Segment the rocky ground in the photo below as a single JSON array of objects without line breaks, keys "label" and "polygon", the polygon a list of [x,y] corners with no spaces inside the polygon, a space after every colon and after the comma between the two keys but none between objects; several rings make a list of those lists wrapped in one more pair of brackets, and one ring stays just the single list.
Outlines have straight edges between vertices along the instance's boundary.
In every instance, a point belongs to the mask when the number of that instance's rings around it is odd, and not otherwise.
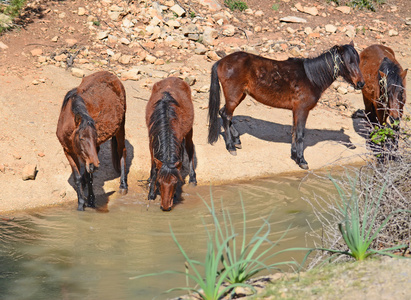
[{"label": "rocky ground", "polygon": [[[144,118],[144,109],[153,83],[169,76],[179,76],[191,85],[195,110],[194,141],[196,146],[197,178],[200,184],[213,184],[280,173],[301,171],[290,158],[291,126],[291,112],[266,107],[248,97],[236,110],[234,122],[242,135],[243,147],[235,158],[228,154],[221,139],[213,146],[206,144],[209,77],[212,64],[225,55],[238,50],[243,50],[281,61],[290,57],[314,57],[336,44],[345,44],[353,40],[358,51],[376,43],[385,44],[393,49],[404,68],[411,66],[411,7],[408,0],[390,0],[376,7],[376,12],[346,7],[347,1],[339,1],[343,6],[336,6],[333,1],[247,0],[249,8],[243,12],[229,10],[222,1],[206,0],[155,1],[93,0],[54,1],[30,0],[22,15],[15,20],[17,26],[0,36],[0,158],[0,214],[14,214],[12,211],[68,202],[76,201],[70,177],[71,170],[55,135],[55,131],[62,100],[66,92],[80,83],[83,76],[99,70],[109,70],[121,78],[126,89],[128,105],[126,128],[130,190],[146,198],[147,189],[140,181],[148,178],[149,168],[148,141]],[[327,168],[332,164],[358,163],[362,161],[360,154],[366,152],[364,139],[361,135],[361,119],[351,116],[363,108],[361,94],[339,79],[324,94],[316,108],[310,114],[307,125],[305,155],[311,169]],[[96,175],[95,186],[100,204],[115,200],[119,179],[109,163],[109,146],[102,148],[100,155],[102,166]],[[22,180],[32,172],[36,173],[35,180]],[[380,294],[374,299],[388,299],[390,295]],[[353,294],[365,298],[364,294]]]}]

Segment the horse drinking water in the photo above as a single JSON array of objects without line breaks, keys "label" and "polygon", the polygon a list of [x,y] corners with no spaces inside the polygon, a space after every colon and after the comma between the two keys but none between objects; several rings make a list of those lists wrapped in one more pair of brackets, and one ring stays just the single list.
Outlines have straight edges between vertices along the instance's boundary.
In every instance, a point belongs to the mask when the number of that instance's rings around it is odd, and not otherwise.
[{"label": "horse drinking water", "polygon": [[[303,155],[304,148],[303,140],[306,121],[310,110],[314,108],[323,92],[329,87],[338,76],[342,76],[346,81],[358,88],[364,87],[364,81],[359,66],[359,56],[352,42],[346,45],[333,47],[318,57],[305,59],[291,58],[285,61],[279,61],[270,59],[244,52],[236,52],[229,55],[216,62],[212,67],[209,103],[209,128],[208,141],[211,145],[218,140],[220,127],[217,117],[217,112],[222,117],[225,134],[226,149],[232,154],[236,156],[236,148],[241,148],[241,142],[238,132],[232,123],[233,113],[236,107],[240,104],[247,94],[262,103],[274,107],[292,110],[293,116],[291,158],[303,169],[308,169],[308,165]],[[221,82],[226,104],[220,109],[220,87]]]},{"label": "horse drinking water", "polygon": [[146,108],[146,123],[148,128],[149,138],[149,145],[151,157],[151,163],[150,182],[148,200],[155,200],[159,188],[161,196],[161,209],[165,211],[170,211],[172,207],[177,186],[183,182],[181,171],[183,160],[184,146],[188,155],[190,167],[189,176],[189,183],[196,185],[196,175],[194,167],[194,145],[192,140],[193,132],[194,109],[192,104],[190,87],[182,80],[176,77],[170,77],[154,84],[151,95]]},{"label": "horse drinking water", "polygon": [[[87,183],[88,191],[87,207],[95,207],[95,197],[92,186],[93,180],[93,173],[99,166],[98,152],[101,144],[111,138],[112,162],[116,171],[121,172],[120,185],[120,192],[124,194],[128,191],[126,172],[125,123],[126,101],[125,89],[119,79],[114,75],[105,71],[101,71],[83,78],[81,84],[67,93],[64,99],[57,127],[57,135],[72,169],[78,200],[78,210],[84,210],[85,202],[84,188]],[[80,175],[81,161],[85,166],[84,174]]]},{"label": "horse drinking water", "polygon": [[365,80],[365,85],[362,91],[365,108],[365,112],[370,122],[374,124],[384,125],[388,117],[392,123],[399,121],[403,113],[403,107],[406,101],[406,82],[405,78],[407,73],[407,69],[404,70],[395,58],[394,52],[391,48],[381,45],[371,45],[362,51],[360,55],[360,68]]}]

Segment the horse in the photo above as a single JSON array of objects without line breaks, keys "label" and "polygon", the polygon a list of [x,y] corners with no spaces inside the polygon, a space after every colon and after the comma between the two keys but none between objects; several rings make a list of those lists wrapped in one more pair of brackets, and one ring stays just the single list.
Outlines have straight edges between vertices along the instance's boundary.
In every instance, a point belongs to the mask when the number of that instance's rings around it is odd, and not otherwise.
[{"label": "horse", "polygon": [[[209,102],[208,121],[209,125],[208,142],[213,145],[218,139],[220,126],[217,117],[217,112],[221,116],[224,128],[226,148],[232,155],[236,155],[236,149],[242,149],[238,132],[232,123],[233,113],[235,109],[247,95],[264,104],[273,107],[292,110],[293,116],[291,158],[303,169],[309,169],[303,154],[304,148],[303,141],[306,122],[310,110],[314,108],[323,92],[332,84],[337,77],[341,76],[349,83],[360,89],[365,85],[359,66],[359,56],[352,43],[345,45],[337,45],[315,58],[290,58],[284,61],[278,61],[244,52],[235,52],[219,60],[212,66]],[[225,99],[225,104],[220,110],[220,82],[222,87]]]},{"label": "horse", "polygon": [[193,158],[194,158],[193,130],[194,110],[191,95],[191,91],[189,85],[181,79],[176,77],[170,77],[153,84],[152,93],[146,107],[146,122],[148,130],[151,159],[151,168],[149,182],[149,189],[148,200],[155,200],[157,194],[159,189],[161,196],[161,209],[164,211],[170,211],[173,205],[177,186],[181,186],[184,181],[181,174],[181,170],[183,162],[184,146],[188,155],[190,169],[189,172],[189,183],[193,185],[197,184]]},{"label": "horse", "polygon": [[[121,173],[119,193],[126,194],[128,190],[126,170],[125,124],[126,102],[125,88],[116,76],[106,71],[100,71],[83,78],[81,84],[67,93],[64,98],[57,126],[56,135],[62,146],[71,167],[78,199],[78,210],[83,212],[85,205],[95,208],[95,196],[93,190],[93,174],[98,168],[100,164],[98,154],[101,144],[111,138],[112,162],[115,170]],[[88,188],[87,205],[85,201],[84,189],[86,183]],[[85,171],[81,175],[81,164],[85,165]]]},{"label": "horse", "polygon": [[360,68],[365,80],[365,85],[362,90],[363,100],[365,108],[365,112],[371,124],[381,126],[385,125],[388,118],[391,123],[396,124],[393,126],[397,129],[403,113],[403,107],[406,101],[406,81],[407,69],[404,70],[398,62],[395,57],[394,51],[390,48],[382,45],[374,44],[363,50],[360,55]]}]

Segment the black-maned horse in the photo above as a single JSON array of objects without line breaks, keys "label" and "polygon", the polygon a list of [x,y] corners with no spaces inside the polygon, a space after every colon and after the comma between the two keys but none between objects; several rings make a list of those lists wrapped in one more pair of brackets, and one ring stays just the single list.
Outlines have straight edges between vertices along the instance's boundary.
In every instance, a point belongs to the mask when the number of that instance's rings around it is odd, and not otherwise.
[{"label": "black-maned horse", "polygon": [[158,189],[161,195],[161,209],[164,211],[170,211],[173,205],[177,186],[183,183],[181,172],[183,161],[184,146],[188,155],[190,165],[189,178],[189,184],[197,185],[196,175],[194,167],[194,145],[192,140],[193,134],[194,110],[191,95],[191,90],[187,83],[176,77],[170,77],[154,84],[151,96],[146,107],[146,120],[149,136],[149,145],[151,157],[150,187],[149,188],[148,200],[155,200]]},{"label": "black-maned horse", "polygon": [[[232,154],[236,156],[236,148],[241,148],[241,143],[238,132],[232,124],[233,111],[240,104],[247,94],[263,104],[273,107],[293,110],[293,118],[291,157],[302,169],[308,169],[308,165],[303,155],[304,148],[303,141],[306,122],[310,110],[314,108],[323,93],[333,82],[338,76],[342,76],[346,81],[358,88],[362,88],[365,84],[359,66],[359,56],[352,43],[340,46],[336,45],[316,58],[290,58],[284,61],[278,61],[244,52],[236,52],[229,55],[216,62],[212,67],[209,103],[209,130],[208,141],[211,145],[218,140],[220,129],[217,113],[222,117],[225,134],[226,149]],[[220,87],[221,83],[225,99],[225,106],[220,109]]]},{"label": "black-maned horse", "polygon": [[[95,207],[95,196],[93,190],[93,173],[99,166],[98,152],[101,144],[111,138],[112,162],[116,171],[121,172],[120,185],[120,193],[125,194],[128,190],[126,170],[125,124],[126,102],[125,90],[119,79],[114,75],[106,71],[101,71],[84,77],[80,85],[67,93],[64,99],[58,122],[56,134],[72,169],[78,200],[78,210],[83,210],[86,203],[83,190],[86,183],[88,187],[87,207]],[[85,164],[85,171],[83,175],[80,174],[81,163]]]}]

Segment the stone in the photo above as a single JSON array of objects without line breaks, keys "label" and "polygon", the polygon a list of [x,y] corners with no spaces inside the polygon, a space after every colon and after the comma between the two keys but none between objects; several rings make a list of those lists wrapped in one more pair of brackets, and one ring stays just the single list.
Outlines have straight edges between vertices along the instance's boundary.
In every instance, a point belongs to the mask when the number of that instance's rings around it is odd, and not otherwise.
[{"label": "stone", "polygon": [[78,10],[77,14],[80,16],[82,16],[86,14],[86,11],[84,7],[79,7]]},{"label": "stone", "polygon": [[33,164],[29,164],[25,165],[22,171],[22,178],[24,181],[29,180],[35,180],[37,173],[37,166]]},{"label": "stone", "polygon": [[346,28],[346,29],[345,33],[348,37],[353,38],[356,36],[356,31],[355,27],[351,25],[347,25]]},{"label": "stone", "polygon": [[304,12],[313,16],[317,16],[318,15],[318,11],[316,7],[304,7]]},{"label": "stone", "polygon": [[78,41],[75,39],[65,39],[65,41],[68,47],[70,48],[77,44]]},{"label": "stone", "polygon": [[343,95],[347,94],[348,92],[347,88],[343,87],[344,86],[340,86],[337,88],[337,92]]},{"label": "stone", "polygon": [[32,56],[39,56],[43,54],[43,50],[41,48],[37,48],[30,51],[30,52]]},{"label": "stone", "polygon": [[310,35],[313,31],[311,27],[307,27],[304,29],[304,33],[307,35]]},{"label": "stone", "polygon": [[4,174],[5,172],[5,165],[4,164],[0,164],[0,172]]},{"label": "stone", "polygon": [[388,31],[388,35],[391,36],[398,36],[399,35],[398,31],[392,29]]},{"label": "stone", "polygon": [[112,21],[119,21],[121,18],[122,12],[114,11],[110,11],[107,13],[109,17]]},{"label": "stone", "polygon": [[131,43],[129,39],[128,41],[128,39],[124,37],[120,39],[120,42],[125,45],[129,45]]},{"label": "stone", "polygon": [[193,86],[194,85],[196,81],[196,77],[193,75],[188,75],[190,76],[186,76],[184,79],[184,80],[189,86]]},{"label": "stone", "polygon": [[212,60],[214,61],[218,61],[220,58],[217,53],[213,50],[212,51],[208,51],[207,53],[207,57]]},{"label": "stone", "polygon": [[196,48],[194,49],[194,53],[199,55],[203,55],[207,52],[207,48],[202,44],[198,43],[196,43]]},{"label": "stone", "polygon": [[233,25],[229,24],[222,27],[222,34],[226,36],[230,36],[229,37],[234,35],[235,31],[235,27]]},{"label": "stone", "polygon": [[340,6],[336,8],[335,9],[345,14],[349,14],[351,10],[351,8],[347,6]]},{"label": "stone", "polygon": [[104,39],[108,37],[108,32],[106,31],[99,31],[96,36],[96,39],[100,40]]},{"label": "stone", "polygon": [[176,20],[170,19],[170,20],[166,22],[166,25],[172,28],[179,28],[181,26],[180,22],[179,22]]},{"label": "stone", "polygon": [[59,36],[55,36],[50,40],[53,42],[57,42],[59,38]]},{"label": "stone", "polygon": [[305,23],[308,21],[306,20],[305,19],[293,16],[286,16],[288,17],[284,17],[280,19],[281,22],[294,23]]},{"label": "stone", "polygon": [[260,10],[257,11],[253,14],[257,17],[261,17],[264,16],[264,12]]},{"label": "stone", "polygon": [[218,36],[218,31],[211,27],[205,27],[203,33],[203,44],[208,45],[213,45],[215,41],[215,40]]},{"label": "stone", "polygon": [[184,36],[188,36],[188,34],[197,34],[199,33],[199,29],[198,29],[197,25],[193,24],[189,24],[191,25],[185,26],[182,28],[182,32]]},{"label": "stone", "polygon": [[335,33],[337,31],[337,27],[331,24],[327,24],[326,26],[325,24],[325,28],[326,32],[331,33]]},{"label": "stone", "polygon": [[119,59],[118,60],[119,63],[127,65],[125,64],[129,64],[133,56],[129,55],[121,55]]},{"label": "stone", "polygon": [[80,78],[82,78],[86,75],[85,74],[84,70],[83,70],[79,68],[72,68],[71,71],[72,76]]},{"label": "stone", "polygon": [[7,45],[0,41],[0,49],[5,50],[9,48]]},{"label": "stone", "polygon": [[150,63],[154,63],[155,62],[157,58],[152,55],[148,54],[145,58],[145,62],[146,61]]},{"label": "stone", "polygon": [[185,10],[180,6],[177,4],[176,4],[170,8],[170,10],[177,14],[178,17],[180,17],[184,15],[185,14]]},{"label": "stone", "polygon": [[222,8],[219,2],[215,0],[198,0],[198,1],[201,5],[205,6],[211,11],[220,11]]},{"label": "stone", "polygon": [[296,30],[292,29],[294,28],[288,27],[287,26],[286,31],[291,34],[295,33]]}]

